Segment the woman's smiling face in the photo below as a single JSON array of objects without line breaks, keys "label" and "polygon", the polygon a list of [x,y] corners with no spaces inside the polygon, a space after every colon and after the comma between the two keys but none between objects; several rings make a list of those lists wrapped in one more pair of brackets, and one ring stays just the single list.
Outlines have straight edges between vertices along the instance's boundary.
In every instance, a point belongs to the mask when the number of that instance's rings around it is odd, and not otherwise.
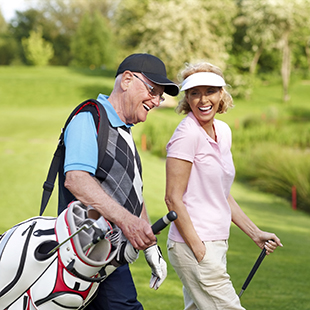
[{"label": "woman's smiling face", "polygon": [[208,86],[196,86],[186,91],[186,97],[188,104],[189,104],[194,115],[202,127],[206,126],[205,125],[209,126],[213,124],[213,120],[218,110],[220,102],[222,98],[222,87]]}]

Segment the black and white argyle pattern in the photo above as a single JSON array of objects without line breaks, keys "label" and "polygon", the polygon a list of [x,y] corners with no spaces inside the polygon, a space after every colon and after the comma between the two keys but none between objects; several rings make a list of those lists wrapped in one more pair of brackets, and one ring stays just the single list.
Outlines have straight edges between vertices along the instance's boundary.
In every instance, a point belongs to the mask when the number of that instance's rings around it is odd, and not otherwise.
[{"label": "black and white argyle pattern", "polygon": [[96,174],[97,177],[100,181],[104,190],[115,200],[133,214],[139,216],[141,212],[143,203],[142,191],[143,187],[142,178],[142,170],[140,158],[133,140],[130,128],[124,126],[115,128],[110,126],[106,153],[102,164],[98,168]]}]

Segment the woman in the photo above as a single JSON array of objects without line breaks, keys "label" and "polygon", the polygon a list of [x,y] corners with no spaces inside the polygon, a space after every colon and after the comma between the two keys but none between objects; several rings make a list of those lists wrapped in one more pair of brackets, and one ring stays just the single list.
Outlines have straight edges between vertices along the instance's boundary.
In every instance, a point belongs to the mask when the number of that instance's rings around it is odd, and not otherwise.
[{"label": "woman", "polygon": [[167,149],[166,175],[167,179],[165,200],[169,210],[175,210],[179,218],[171,225],[168,238],[168,255],[171,263],[183,284],[184,301],[186,310],[198,309],[202,310],[207,309],[243,309],[227,273],[226,262],[226,256],[231,220],[261,248],[265,247],[268,254],[272,253],[277,246],[282,246],[280,240],[275,234],[262,231],[245,215],[230,193],[230,189],[234,179],[235,171],[231,151],[231,131],[227,124],[215,118],[216,113],[224,113],[233,106],[231,96],[225,89],[226,84],[222,73],[220,69],[208,63],[199,63],[194,65],[188,65],[182,73],[183,81],[181,91],[185,91],[185,95],[177,107],[177,112],[187,114],[178,126],[168,144]]}]

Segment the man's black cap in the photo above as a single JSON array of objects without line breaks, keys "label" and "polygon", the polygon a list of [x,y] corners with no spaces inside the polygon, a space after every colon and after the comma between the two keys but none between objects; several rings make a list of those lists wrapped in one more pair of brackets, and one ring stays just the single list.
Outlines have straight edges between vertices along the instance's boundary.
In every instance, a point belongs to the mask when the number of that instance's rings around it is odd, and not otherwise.
[{"label": "man's black cap", "polygon": [[164,92],[172,96],[177,96],[179,92],[179,86],[167,78],[166,69],[164,63],[157,57],[150,54],[142,53],[137,54],[133,54],[124,59],[122,63],[120,64],[116,74],[116,76],[128,70],[133,72],[137,72],[141,73],[151,81],[156,84],[164,86],[165,88]]}]

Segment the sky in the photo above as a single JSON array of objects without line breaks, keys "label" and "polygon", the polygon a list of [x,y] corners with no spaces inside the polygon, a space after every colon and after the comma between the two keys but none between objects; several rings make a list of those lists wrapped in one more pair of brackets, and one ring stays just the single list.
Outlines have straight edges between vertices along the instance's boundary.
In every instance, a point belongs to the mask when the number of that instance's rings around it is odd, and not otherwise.
[{"label": "sky", "polygon": [[26,2],[25,0],[0,0],[0,8],[3,16],[7,22],[11,20],[10,19],[14,17],[15,10],[19,10],[22,11],[27,7]]}]

